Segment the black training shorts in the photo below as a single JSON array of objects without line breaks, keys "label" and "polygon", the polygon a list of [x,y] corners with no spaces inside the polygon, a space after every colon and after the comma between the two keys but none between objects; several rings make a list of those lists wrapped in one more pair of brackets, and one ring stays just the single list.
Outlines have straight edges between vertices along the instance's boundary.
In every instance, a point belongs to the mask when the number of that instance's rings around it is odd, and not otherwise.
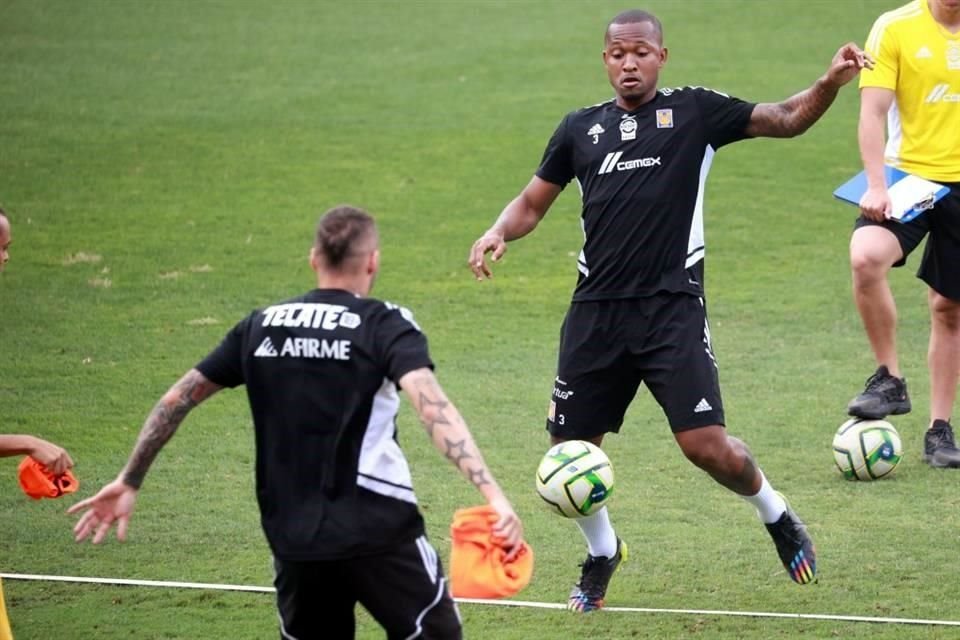
[{"label": "black training shorts", "polygon": [[645,384],[663,410],[674,432],[724,423],[716,360],[712,350],[703,299],[691,295],[664,293],[645,298],[580,302],[573,302],[562,325],[557,374],[548,411],[547,429],[553,436],[564,439],[588,439],[620,428],[627,408],[635,396],[641,381]]},{"label": "black training shorts", "polygon": [[897,237],[904,257],[892,266],[904,266],[907,258],[926,235],[928,237],[917,275],[936,292],[952,300],[960,301],[960,183],[945,183],[951,191],[932,208],[906,224],[890,220],[877,222],[861,216],[855,221],[855,228],[866,226],[882,226],[890,231]]},{"label": "black training shorts", "polygon": [[359,602],[386,631],[388,640],[415,638],[426,640],[461,640],[462,634],[459,613],[449,591],[437,553],[424,536],[402,545],[389,553],[335,561],[295,562],[275,560],[277,599],[281,625],[281,640],[353,640],[355,632],[355,608]]}]

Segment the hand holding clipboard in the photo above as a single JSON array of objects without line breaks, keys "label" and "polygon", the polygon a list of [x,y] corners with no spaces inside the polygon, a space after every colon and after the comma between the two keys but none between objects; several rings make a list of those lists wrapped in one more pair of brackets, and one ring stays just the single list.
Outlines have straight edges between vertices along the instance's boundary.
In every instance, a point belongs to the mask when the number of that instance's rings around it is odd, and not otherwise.
[{"label": "hand holding clipboard", "polygon": [[[934,204],[950,192],[948,187],[919,177],[889,166],[885,166],[885,178],[892,206],[890,219],[903,223],[908,222],[934,206]],[[835,190],[833,195],[839,199],[859,207],[860,200],[867,191],[867,181],[865,172],[861,172]]]}]

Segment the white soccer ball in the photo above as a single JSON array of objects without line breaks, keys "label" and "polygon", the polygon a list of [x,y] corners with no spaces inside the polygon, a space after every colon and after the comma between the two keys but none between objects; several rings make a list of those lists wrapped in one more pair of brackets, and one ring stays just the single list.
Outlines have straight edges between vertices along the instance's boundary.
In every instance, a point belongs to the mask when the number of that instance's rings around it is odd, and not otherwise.
[{"label": "white soccer ball", "polygon": [[903,455],[901,440],[894,426],[885,420],[866,420],[854,418],[843,423],[836,432],[833,441],[834,458],[837,467],[845,479],[869,481],[882,478],[890,474],[898,465]]},{"label": "white soccer ball", "polygon": [[565,517],[576,518],[585,517],[599,510],[609,500],[614,488],[614,473],[609,458],[600,448],[586,441],[572,440],[555,445],[547,451],[537,469],[536,486],[540,497],[548,504],[551,511]]}]

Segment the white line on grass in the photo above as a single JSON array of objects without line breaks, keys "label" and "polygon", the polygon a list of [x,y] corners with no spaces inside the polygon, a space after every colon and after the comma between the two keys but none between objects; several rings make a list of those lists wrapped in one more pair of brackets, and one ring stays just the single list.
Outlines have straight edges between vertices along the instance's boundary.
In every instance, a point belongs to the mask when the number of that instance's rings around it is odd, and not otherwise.
[{"label": "white line on grass", "polygon": [[257,586],[201,583],[169,581],[160,581],[116,578],[95,578],[87,577],[0,573],[0,578],[40,581],[70,582],[117,585],[179,588],[272,593],[276,592],[273,587],[263,587]]},{"label": "white line on grass", "polygon": [[[623,613],[641,613],[776,618],[877,623],[943,626],[960,626],[960,621],[864,616],[769,612],[633,607],[605,607],[605,611]],[[241,585],[114,578],[103,578],[26,574],[0,573],[0,578],[19,580],[50,581],[135,586],[197,589],[267,593],[275,593],[275,588],[250,585]],[[467,598],[456,598],[457,603],[518,607],[552,609],[565,609],[566,605],[562,603],[552,603],[510,600],[494,600]]]}]

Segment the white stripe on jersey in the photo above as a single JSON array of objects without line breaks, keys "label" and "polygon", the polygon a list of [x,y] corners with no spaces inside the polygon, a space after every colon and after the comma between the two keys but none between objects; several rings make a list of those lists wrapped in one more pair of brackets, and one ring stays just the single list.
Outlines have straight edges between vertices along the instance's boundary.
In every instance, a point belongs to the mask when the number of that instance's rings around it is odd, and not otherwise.
[{"label": "white stripe on jersey", "polygon": [[[577,266],[578,270],[586,277],[589,277],[590,272],[584,250],[582,247],[578,255]],[[585,222],[581,214],[580,222],[581,230],[584,237],[584,244],[586,241]]]},{"label": "white stripe on jersey", "polygon": [[896,98],[894,98],[888,111],[887,116],[887,141],[884,154],[886,163],[896,167],[900,165],[900,152],[903,139],[903,134],[898,105]]},{"label": "white stripe on jersey", "polygon": [[358,464],[357,485],[379,494],[416,504],[417,500],[412,487],[412,478],[408,464],[395,438],[396,427],[394,419],[399,409],[400,400],[394,383],[385,378],[374,399],[368,424],[363,439]]},{"label": "white stripe on jersey", "polygon": [[705,149],[700,169],[697,196],[688,241],[687,256],[684,269],[688,269],[703,259],[705,254],[703,207],[706,180],[716,151],[709,144]]},{"label": "white stripe on jersey", "polygon": [[876,21],[868,36],[864,49],[872,55],[876,56],[879,52],[882,39],[888,27],[895,22],[922,14],[923,10],[919,2],[917,0],[897,9],[882,14]]}]

